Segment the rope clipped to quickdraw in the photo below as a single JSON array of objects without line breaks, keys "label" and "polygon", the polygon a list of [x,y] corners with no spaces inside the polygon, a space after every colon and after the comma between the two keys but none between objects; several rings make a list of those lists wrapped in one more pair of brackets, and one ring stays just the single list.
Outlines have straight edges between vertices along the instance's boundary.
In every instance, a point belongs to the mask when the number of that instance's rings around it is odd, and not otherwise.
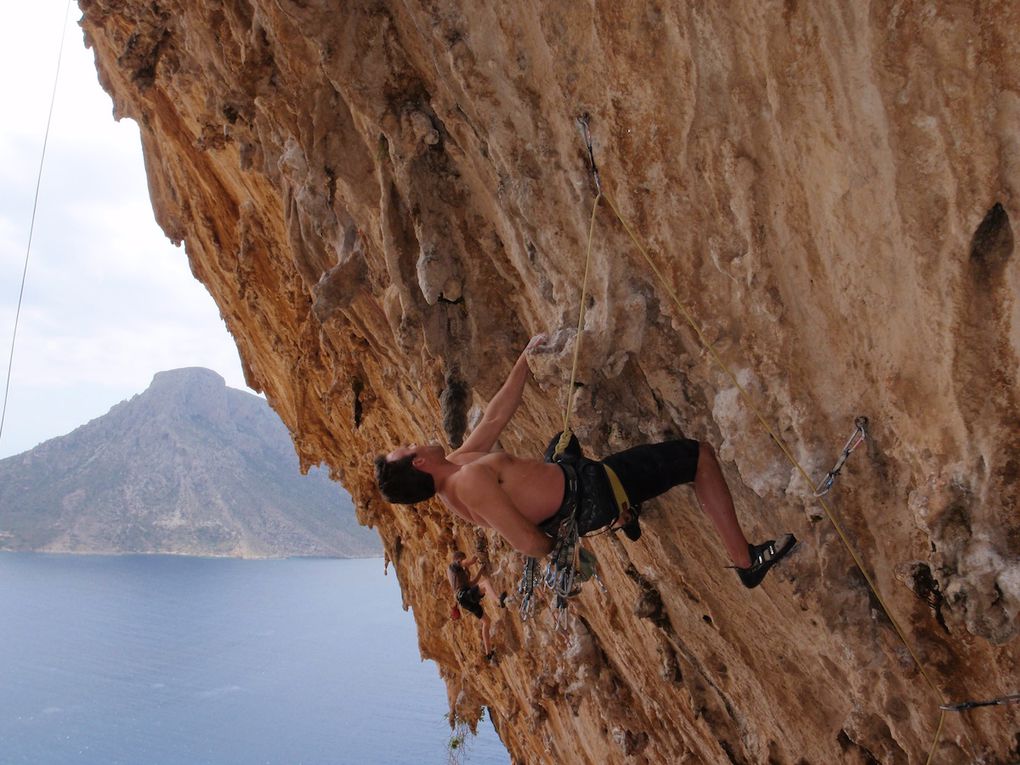
[{"label": "rope clipped to quickdraw", "polygon": [[851,453],[867,439],[868,417],[860,416],[854,420],[855,430],[844,447],[841,454],[833,468],[829,471],[814,491],[814,497],[821,497],[828,493]]},{"label": "rope clipped to quickdraw", "polygon": [[955,712],[960,712],[980,707],[1020,704],[1020,693],[1005,696],[990,700],[976,701],[969,701],[952,704],[945,704],[940,706],[941,710]]},{"label": "rope clipped to quickdraw", "polygon": [[[586,247],[584,272],[581,289],[578,321],[575,339],[572,366],[563,418],[562,432],[553,455],[553,461],[557,463],[567,450],[573,434],[570,428],[570,419],[576,388],[576,379],[587,305],[587,288],[590,271],[592,247],[595,223],[599,204],[602,198],[602,186],[594,155],[588,114],[584,113],[576,119],[586,146],[596,193],[590,217]],[[544,573],[545,584],[553,593],[557,627],[562,627],[568,599],[578,593],[575,587],[583,553],[576,518],[577,506],[559,527],[555,544]],[[591,573],[581,579],[594,577],[604,592],[605,588],[595,573],[594,556],[589,555]]]},{"label": "rope clipped to quickdraw", "polygon": [[577,121],[581,130],[587,149],[591,170],[598,196],[602,195],[602,190],[599,172],[595,161],[593,149],[593,144],[590,131],[590,115],[586,112],[577,117]]},{"label": "rope clipped to quickdraw", "polygon": [[586,310],[588,277],[590,272],[591,255],[594,227],[599,204],[602,198],[601,182],[594,156],[589,125],[589,116],[586,112],[577,119],[585,141],[597,193],[593,204],[588,231],[584,273],[581,290],[579,316],[575,339],[573,360],[570,381],[567,392],[567,399],[564,411],[562,433],[554,455],[554,460],[563,454],[569,443],[572,433],[569,426],[570,415],[573,405],[577,367],[582,340],[582,335]]}]

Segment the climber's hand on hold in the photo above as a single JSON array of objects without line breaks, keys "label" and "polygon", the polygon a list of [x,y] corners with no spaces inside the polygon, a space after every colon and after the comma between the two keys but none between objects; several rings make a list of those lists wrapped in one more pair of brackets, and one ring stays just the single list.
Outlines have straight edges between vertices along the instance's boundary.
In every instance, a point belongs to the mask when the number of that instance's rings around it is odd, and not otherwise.
[{"label": "climber's hand on hold", "polygon": [[524,350],[524,354],[531,354],[541,347],[547,345],[549,337],[547,333],[539,333],[532,337]]}]

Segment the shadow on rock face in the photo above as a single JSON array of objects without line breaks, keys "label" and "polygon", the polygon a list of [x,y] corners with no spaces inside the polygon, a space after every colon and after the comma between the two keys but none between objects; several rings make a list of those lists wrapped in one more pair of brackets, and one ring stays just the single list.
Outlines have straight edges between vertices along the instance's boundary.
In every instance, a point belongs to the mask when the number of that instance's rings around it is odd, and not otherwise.
[{"label": "shadow on rock face", "polygon": [[454,448],[458,448],[462,445],[467,425],[467,416],[469,392],[466,383],[458,378],[454,371],[446,373],[445,386],[440,396],[440,401],[443,418],[443,428],[450,443]]}]

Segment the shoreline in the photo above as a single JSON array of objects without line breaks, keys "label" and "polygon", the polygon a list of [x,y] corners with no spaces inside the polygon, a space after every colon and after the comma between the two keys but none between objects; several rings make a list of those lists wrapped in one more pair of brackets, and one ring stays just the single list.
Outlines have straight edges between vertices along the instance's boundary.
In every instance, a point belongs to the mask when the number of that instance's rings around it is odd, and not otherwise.
[{"label": "shoreline", "polygon": [[384,560],[385,556],[381,554],[346,556],[308,555],[221,555],[194,553],[161,551],[152,552],[100,551],[46,550],[22,550],[2,549],[0,554],[64,556],[93,557],[159,557],[190,558],[214,560],[261,561],[286,560],[366,560],[375,559]]}]

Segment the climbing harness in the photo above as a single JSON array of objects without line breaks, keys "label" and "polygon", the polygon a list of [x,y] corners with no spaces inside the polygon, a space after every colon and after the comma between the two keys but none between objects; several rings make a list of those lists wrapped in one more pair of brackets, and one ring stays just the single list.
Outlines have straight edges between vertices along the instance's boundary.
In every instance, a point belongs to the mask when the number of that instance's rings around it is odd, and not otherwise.
[{"label": "climbing harness", "polygon": [[5,421],[11,381],[15,348],[30,256],[42,177],[57,89],[70,5],[70,0],[66,5],[52,91],[35,189],[23,270],[15,315],[2,408],[0,408],[0,437],[1,439]]},{"label": "climbing harness", "polygon": [[940,706],[941,710],[954,712],[961,712],[980,707],[1006,705],[1016,704],[1020,703],[1020,693],[1000,697],[995,699],[980,701],[969,701],[953,704],[945,704]]},{"label": "climbing harness", "polygon": [[580,584],[591,579],[597,582],[602,591],[607,591],[597,573],[597,562],[594,554],[582,547],[582,537],[598,535],[602,531],[581,535],[578,516],[583,508],[577,470],[564,453],[556,459],[564,473],[566,504],[555,516],[559,521],[556,526],[554,546],[544,570],[539,577],[536,558],[527,557],[517,591],[521,596],[520,614],[523,622],[535,611],[533,600],[535,585],[541,582],[553,594],[552,605],[555,616],[555,623],[558,628],[565,627],[565,616],[568,600],[580,593]]},{"label": "climbing harness", "polygon": [[614,470],[607,464],[602,464],[610,484],[619,514],[637,507],[632,506],[620,479]]},{"label": "climbing harness", "polygon": [[845,445],[841,454],[834,466],[826,475],[814,491],[814,497],[821,497],[828,493],[841,470],[851,453],[862,443],[866,440],[867,436],[868,421],[867,417],[859,416],[854,420],[855,430]]}]

